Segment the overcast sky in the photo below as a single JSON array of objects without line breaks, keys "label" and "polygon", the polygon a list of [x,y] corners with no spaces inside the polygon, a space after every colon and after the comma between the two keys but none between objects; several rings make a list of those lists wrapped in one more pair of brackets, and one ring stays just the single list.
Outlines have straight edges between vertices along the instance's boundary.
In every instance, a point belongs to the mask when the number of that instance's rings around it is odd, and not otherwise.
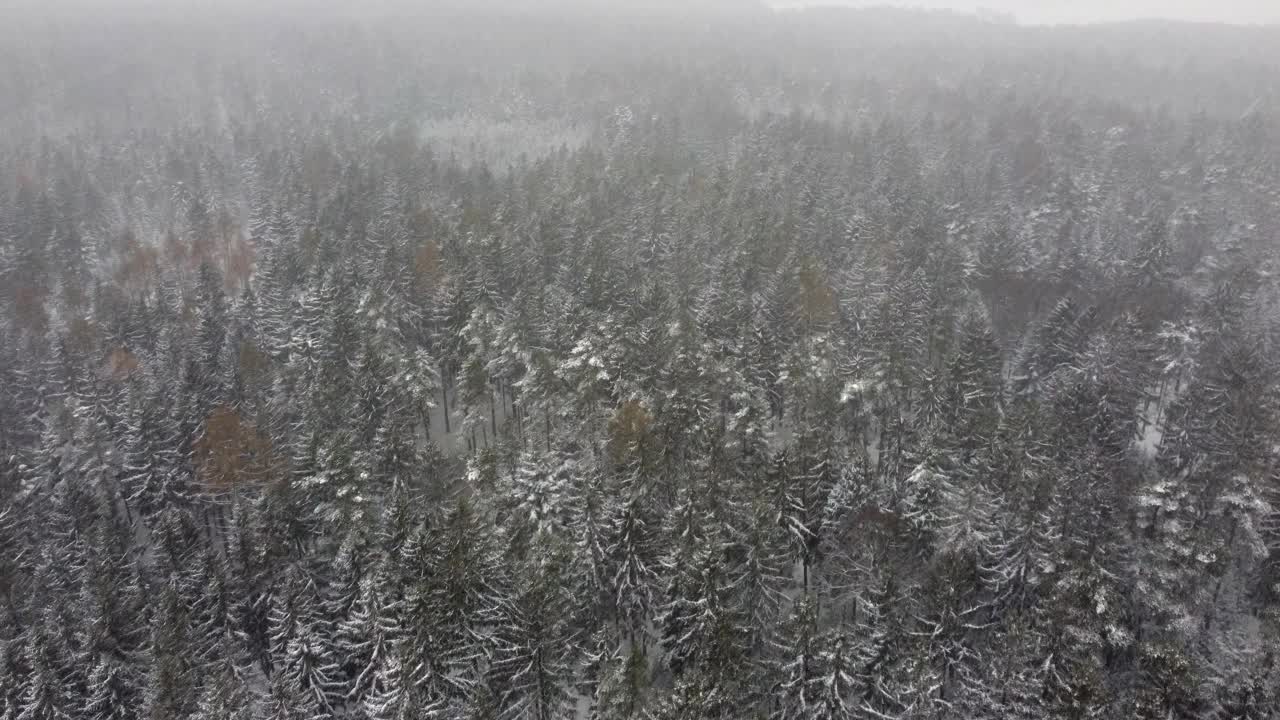
[{"label": "overcast sky", "polygon": [[1144,18],[1153,18],[1240,23],[1280,23],[1280,0],[773,0],[774,5],[828,5],[925,7],[975,11],[983,8],[1012,13],[1019,21],[1029,23],[1075,23],[1117,21]]}]

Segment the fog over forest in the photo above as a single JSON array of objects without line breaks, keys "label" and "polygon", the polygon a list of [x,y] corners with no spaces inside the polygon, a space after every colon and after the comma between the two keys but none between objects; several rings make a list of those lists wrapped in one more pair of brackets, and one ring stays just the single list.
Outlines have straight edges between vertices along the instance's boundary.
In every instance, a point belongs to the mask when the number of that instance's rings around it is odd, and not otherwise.
[{"label": "fog over forest", "polygon": [[1273,2],[1020,2],[935,2],[944,9],[773,7],[751,0],[309,1],[13,0],[0,8],[0,720],[1261,720],[1280,717],[1280,31]]},{"label": "fog over forest", "polygon": [[1003,14],[1019,22],[1034,24],[1054,24],[1061,23],[1082,24],[1150,20],[1165,20],[1247,24],[1280,24],[1280,5],[1272,0],[772,0],[770,5],[780,8],[835,6],[870,8],[888,6],[910,9],[950,10],[965,13],[976,13],[996,17]]}]

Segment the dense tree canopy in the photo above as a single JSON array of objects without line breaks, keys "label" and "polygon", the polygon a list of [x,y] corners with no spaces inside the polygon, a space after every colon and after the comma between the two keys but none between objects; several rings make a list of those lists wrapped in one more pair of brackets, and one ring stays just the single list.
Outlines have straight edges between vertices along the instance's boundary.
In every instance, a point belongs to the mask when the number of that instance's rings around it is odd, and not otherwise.
[{"label": "dense tree canopy", "polygon": [[1265,718],[1280,715],[1280,564],[1280,321],[1280,35],[1274,30],[1164,24],[1031,30],[948,15],[816,10],[774,14],[725,7],[702,15],[519,15],[449,11],[271,17],[66,17],[0,22],[0,719],[327,718],[410,719]]}]

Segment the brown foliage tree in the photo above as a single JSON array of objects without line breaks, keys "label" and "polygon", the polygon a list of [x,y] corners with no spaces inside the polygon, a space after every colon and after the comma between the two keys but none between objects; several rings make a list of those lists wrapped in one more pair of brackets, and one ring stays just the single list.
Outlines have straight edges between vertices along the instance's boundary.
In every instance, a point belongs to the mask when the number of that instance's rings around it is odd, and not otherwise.
[{"label": "brown foliage tree", "polygon": [[221,405],[213,411],[206,420],[204,433],[196,444],[196,455],[201,482],[208,491],[214,493],[234,492],[239,486],[265,483],[271,476],[274,463],[270,442],[251,424],[244,421],[235,409]]}]

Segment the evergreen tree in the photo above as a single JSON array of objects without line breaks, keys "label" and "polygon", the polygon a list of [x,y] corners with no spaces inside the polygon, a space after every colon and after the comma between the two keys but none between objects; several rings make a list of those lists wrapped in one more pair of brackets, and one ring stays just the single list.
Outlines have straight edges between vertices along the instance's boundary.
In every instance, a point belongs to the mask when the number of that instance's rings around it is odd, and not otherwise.
[{"label": "evergreen tree", "polygon": [[495,626],[495,650],[488,680],[500,701],[499,718],[549,720],[570,713],[571,701],[568,691],[572,677],[576,640],[569,622],[565,577],[567,558],[562,550],[541,544],[533,550],[530,567],[513,597],[500,606]]}]

